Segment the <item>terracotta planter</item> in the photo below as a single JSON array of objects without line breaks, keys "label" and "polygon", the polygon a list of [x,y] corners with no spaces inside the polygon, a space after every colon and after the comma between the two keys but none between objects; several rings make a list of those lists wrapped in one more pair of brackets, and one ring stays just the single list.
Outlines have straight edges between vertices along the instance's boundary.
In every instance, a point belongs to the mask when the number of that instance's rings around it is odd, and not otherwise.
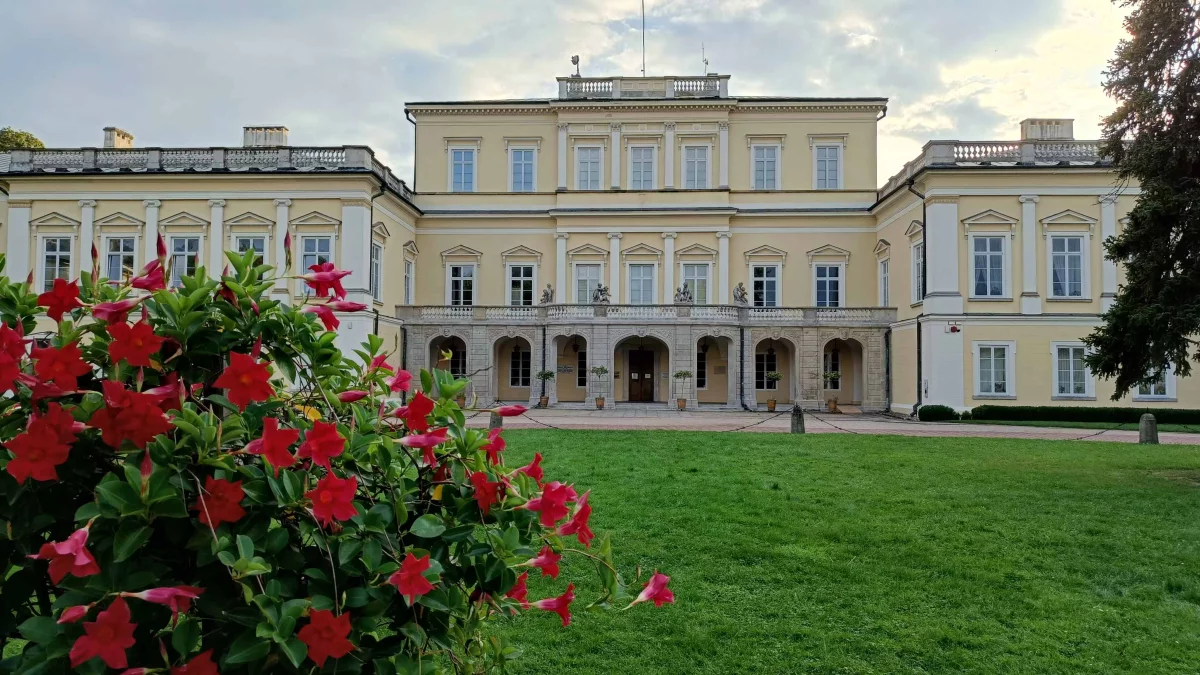
[{"label": "terracotta planter", "polygon": [[603,409],[605,402],[605,397],[595,397],[596,409]]},{"label": "terracotta planter", "polygon": [[677,406],[679,411],[685,410],[687,401],[686,398],[677,398]]},{"label": "terracotta planter", "polygon": [[465,407],[466,403],[466,397],[464,396],[459,396],[455,399],[457,403],[460,408]]},{"label": "terracotta planter", "polygon": [[544,408],[548,408],[549,402],[549,396],[542,396],[539,400],[539,407]]},{"label": "terracotta planter", "polygon": [[768,412],[775,412],[776,406],[776,400],[772,399],[767,399],[767,408]]}]

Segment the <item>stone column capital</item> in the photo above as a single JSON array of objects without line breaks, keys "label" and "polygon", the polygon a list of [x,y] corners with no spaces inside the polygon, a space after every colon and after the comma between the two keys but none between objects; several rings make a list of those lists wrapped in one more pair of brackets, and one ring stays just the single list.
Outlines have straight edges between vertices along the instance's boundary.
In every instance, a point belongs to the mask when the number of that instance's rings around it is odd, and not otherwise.
[{"label": "stone column capital", "polygon": [[676,232],[663,232],[661,235],[664,240],[674,240],[678,236]]},{"label": "stone column capital", "polygon": [[[144,200],[143,203],[144,207],[149,208],[158,208],[162,205],[160,200],[148,199],[150,200]],[[210,205],[212,203],[210,200]]]},{"label": "stone column capital", "polygon": [[727,130],[729,127],[729,122],[727,121],[719,121],[718,124],[718,129],[723,130]]},{"label": "stone column capital", "polygon": [[608,235],[607,235],[610,240],[614,239],[618,240],[622,238],[624,234],[620,233],[608,233]]},{"label": "stone column capital", "polygon": [[275,199],[273,204],[277,207],[290,207],[292,200],[287,198],[282,198],[280,199]]},{"label": "stone column capital", "polygon": [[718,239],[728,239],[732,237],[732,232],[726,231],[717,231],[716,235]]},{"label": "stone column capital", "polygon": [[1102,204],[1115,204],[1120,196],[1113,194],[1107,194],[1100,197],[1098,201]]},{"label": "stone column capital", "polygon": [[664,129],[671,132],[675,131],[676,127],[676,122],[672,121],[664,122]]},{"label": "stone column capital", "polygon": [[619,132],[623,129],[621,123],[615,122],[611,122],[610,125],[610,131],[615,132]]},{"label": "stone column capital", "polygon": [[209,199],[208,203],[210,207],[224,207],[226,204],[226,200],[220,199]]},{"label": "stone column capital", "polygon": [[569,233],[556,233],[554,237],[558,240],[564,240],[569,239]]},{"label": "stone column capital", "polygon": [[557,123],[557,128],[562,131],[566,131],[569,127],[569,123],[565,122],[561,122]]},{"label": "stone column capital", "polygon": [[97,204],[96,200],[85,199],[78,201],[79,206],[85,208],[94,208]]},{"label": "stone column capital", "polygon": [[1037,203],[1039,200],[1039,196],[1035,195],[1021,195],[1018,200],[1022,203]]}]

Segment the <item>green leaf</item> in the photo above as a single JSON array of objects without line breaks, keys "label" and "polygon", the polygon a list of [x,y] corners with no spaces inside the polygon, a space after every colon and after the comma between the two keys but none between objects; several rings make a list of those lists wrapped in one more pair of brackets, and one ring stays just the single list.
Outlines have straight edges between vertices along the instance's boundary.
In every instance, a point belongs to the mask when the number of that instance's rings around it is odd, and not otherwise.
[{"label": "green leaf", "polygon": [[280,645],[281,651],[286,655],[293,666],[299,668],[307,655],[307,646],[296,637],[292,637]]},{"label": "green leaf", "polygon": [[131,519],[126,519],[121,524],[114,538],[113,549],[115,562],[120,562],[126,560],[138,550],[149,538],[152,532],[151,528]]},{"label": "green leaf", "polygon": [[252,633],[246,632],[240,635],[229,648],[223,661],[228,664],[235,664],[251,662],[264,658],[269,654],[272,643],[257,637]]},{"label": "green leaf", "polygon": [[370,601],[370,597],[366,588],[361,587],[349,588],[345,593],[345,606],[351,608],[364,606]]},{"label": "green leaf", "polygon": [[172,633],[171,640],[172,647],[181,655],[185,657],[193,653],[199,645],[200,635],[200,623],[186,617],[181,617],[179,624]]},{"label": "green leaf", "polygon": [[417,598],[417,603],[438,611],[449,611],[449,607],[446,602],[446,597],[443,591],[436,589],[428,593]]},{"label": "green leaf", "polygon": [[236,414],[240,414],[241,412],[238,407],[228,400],[225,396],[218,394],[214,394],[207,397],[207,399],[228,410]]},{"label": "green leaf", "polygon": [[239,556],[244,559],[250,559],[254,558],[254,544],[252,539],[245,535],[237,535],[236,542]]},{"label": "green leaf", "polygon": [[59,634],[60,628],[53,617],[45,616],[34,616],[23,622],[18,628],[19,632],[26,640],[38,644],[47,644],[53,641]]},{"label": "green leaf", "polygon": [[413,622],[409,622],[398,629],[401,634],[402,634],[415,644],[418,648],[423,647],[426,641],[426,634],[423,628],[419,625]]},{"label": "green leaf", "polygon": [[339,565],[344,565],[355,557],[360,551],[362,547],[362,542],[357,540],[345,540],[340,543],[338,550],[338,555]]},{"label": "green leaf", "polygon": [[184,518],[188,517],[188,513],[185,503],[178,497],[171,497],[156,503],[151,506],[150,511],[152,517],[177,518]]},{"label": "green leaf", "polygon": [[97,485],[96,490],[104,501],[118,509],[123,513],[129,513],[139,511],[143,506],[139,495],[132,486],[119,480],[111,480]]},{"label": "green leaf", "polygon": [[100,509],[98,504],[94,502],[89,502],[79,507],[75,513],[74,520],[78,522],[85,521],[98,517],[100,514]]},{"label": "green leaf", "polygon": [[446,527],[440,518],[432,514],[426,514],[414,521],[411,531],[415,536],[426,538],[432,538],[437,537],[446,531]]},{"label": "green leaf", "polygon": [[367,541],[363,548],[363,560],[368,570],[374,570],[379,567],[382,560],[382,547],[378,540],[372,539]]},{"label": "green leaf", "polygon": [[456,542],[464,540],[468,538],[474,533],[476,526],[474,523],[447,529],[443,538],[448,542]]},{"label": "green leaf", "polygon": [[265,548],[267,552],[274,554],[278,553],[284,549],[287,545],[289,537],[286,529],[282,527],[278,527],[269,531],[266,537]]}]

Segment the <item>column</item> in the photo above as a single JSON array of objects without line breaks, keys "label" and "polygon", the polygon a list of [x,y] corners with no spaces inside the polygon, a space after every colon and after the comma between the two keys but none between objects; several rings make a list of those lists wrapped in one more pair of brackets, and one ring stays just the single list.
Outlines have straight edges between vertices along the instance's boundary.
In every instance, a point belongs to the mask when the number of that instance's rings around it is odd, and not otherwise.
[{"label": "column", "polygon": [[[1101,278],[1102,282],[1101,299],[1101,311],[1107,311],[1114,303],[1117,290],[1117,268],[1115,262],[1103,256],[1103,249],[1101,246]],[[1101,210],[1101,242],[1107,241],[1111,237],[1116,237],[1116,195],[1106,195],[1100,198]]]},{"label": "column", "polygon": [[674,176],[675,163],[674,159],[676,122],[666,122],[664,125],[665,132],[664,173],[664,189],[672,189],[675,187]]},{"label": "column", "polygon": [[621,158],[621,123],[611,123],[610,126],[612,151],[610,160],[611,186],[614,189],[620,189],[621,184],[620,180]]},{"label": "column", "polygon": [[274,241],[274,261],[275,273],[278,277],[275,284],[275,291],[287,294],[287,281],[283,278],[287,255],[285,244],[289,228],[289,208],[291,204],[291,199],[274,199],[276,210]]},{"label": "column", "polygon": [[717,304],[729,304],[730,300],[729,255],[729,240],[732,235],[731,231],[717,232],[718,246],[717,295]]},{"label": "column", "polygon": [[161,200],[144,200],[145,238],[144,244],[145,258],[146,263],[158,257],[157,248],[157,242],[159,234],[158,222],[159,218],[159,211],[161,204]]},{"label": "column", "polygon": [[556,267],[555,290],[555,302],[561,304],[568,303],[569,284],[567,266],[567,241],[570,235],[566,233],[556,233]]},{"label": "column", "polygon": [[925,232],[927,293],[924,303],[924,311],[928,314],[962,314],[963,302],[959,287],[959,242],[962,238],[958,233],[959,226],[957,197],[932,197],[927,200]]},{"label": "column", "polygon": [[1020,301],[1022,314],[1042,314],[1041,300],[1037,287],[1037,235],[1036,208],[1039,197],[1035,195],[1021,195],[1019,199],[1021,207],[1022,273],[1022,292]]},{"label": "column", "polygon": [[6,270],[10,279],[16,282],[24,280],[29,274],[31,270],[30,263],[31,258],[30,223],[32,201],[8,201],[7,237],[6,241],[7,261]]},{"label": "column", "polygon": [[674,232],[666,232],[661,235],[664,240],[664,249],[665,257],[663,273],[663,280],[664,292],[662,304],[666,304],[674,299],[674,293],[676,289],[675,282],[675,241],[678,234]]},{"label": "column", "polygon": [[567,185],[568,145],[568,137],[567,133],[569,124],[565,123],[558,123],[557,127],[558,131],[558,190],[567,190]]},{"label": "column", "polygon": [[96,200],[78,200],[81,211],[80,240],[79,247],[79,272],[93,272],[91,254],[94,243],[94,217]]},{"label": "column", "polygon": [[621,304],[620,293],[620,241],[622,237],[622,233],[609,233],[609,289],[611,302],[615,304]]},{"label": "column", "polygon": [[225,263],[225,241],[223,225],[223,217],[226,201],[219,199],[207,200],[211,210],[210,225],[210,248],[208,270],[210,278],[220,279]]},{"label": "column", "polygon": [[718,123],[719,133],[719,188],[729,188],[729,168],[728,164],[729,144],[729,122],[723,121]]},{"label": "column", "polygon": [[371,205],[366,199],[343,199],[341,203],[342,211],[341,240],[341,254],[337,262],[337,268],[352,272],[343,281],[349,295],[360,294],[364,297],[352,298],[356,301],[371,303],[369,299],[363,299],[369,294],[370,278],[369,280],[371,233]]}]

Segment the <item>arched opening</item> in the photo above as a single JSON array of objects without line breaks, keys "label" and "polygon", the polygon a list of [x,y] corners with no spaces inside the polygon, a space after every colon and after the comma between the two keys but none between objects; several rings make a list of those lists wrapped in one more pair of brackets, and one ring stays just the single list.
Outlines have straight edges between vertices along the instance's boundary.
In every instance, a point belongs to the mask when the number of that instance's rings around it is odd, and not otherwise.
[{"label": "arched opening", "polygon": [[554,341],[556,353],[556,382],[557,402],[580,403],[587,401],[589,376],[589,360],[587,340],[579,335],[557,336]]},{"label": "arched opening", "polygon": [[465,377],[467,373],[467,352],[465,343],[459,336],[440,336],[433,339],[430,344],[429,358],[428,362],[435,368],[446,370],[457,377]]},{"label": "arched opening", "polygon": [[705,336],[697,340],[692,383],[695,388],[697,402],[701,404],[728,405],[735,399],[734,387],[736,378],[731,375],[731,365],[736,357],[733,353],[733,341],[729,338],[710,336]]},{"label": "arched opening", "polygon": [[534,367],[532,349],[529,342],[521,337],[506,337],[496,341],[493,348],[493,361],[495,373],[495,397],[497,402],[529,402],[536,371]]},{"label": "arched opening", "polygon": [[864,354],[862,344],[853,339],[835,339],[827,342],[823,349],[822,400],[827,403],[835,399],[839,405],[861,405],[865,391],[863,378],[865,370],[863,358]]},{"label": "arched opening", "polygon": [[755,401],[761,405],[770,400],[774,400],[778,403],[785,404],[792,402],[794,354],[790,344],[786,340],[765,339],[756,344],[754,358],[754,379]]},{"label": "arched opening", "polygon": [[619,402],[665,402],[670,394],[670,366],[669,349],[665,343],[654,337],[631,336],[620,341],[614,348],[614,366],[613,371],[614,399]]}]

